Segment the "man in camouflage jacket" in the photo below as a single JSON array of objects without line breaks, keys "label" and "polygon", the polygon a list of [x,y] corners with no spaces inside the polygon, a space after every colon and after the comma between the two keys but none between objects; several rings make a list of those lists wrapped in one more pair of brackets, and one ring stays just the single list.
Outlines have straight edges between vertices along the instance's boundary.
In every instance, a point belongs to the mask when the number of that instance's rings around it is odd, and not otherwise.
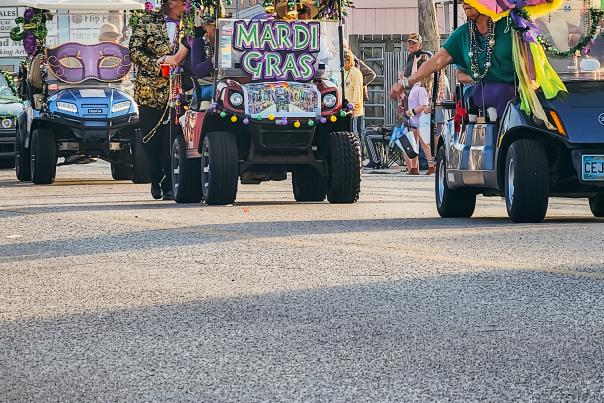
[{"label": "man in camouflage jacket", "polygon": [[144,145],[149,161],[149,174],[151,182],[151,195],[156,199],[163,198],[167,200],[173,199],[170,161],[171,143],[171,132],[176,133],[177,128],[170,117],[170,111],[167,107],[170,100],[168,76],[163,78],[160,65],[166,56],[174,52],[178,43],[178,21],[184,10],[184,0],[164,0],[161,12],[155,12],[141,16],[132,34],[129,45],[131,59],[136,66],[135,93],[134,98],[139,107],[139,124],[143,138],[148,140]]}]

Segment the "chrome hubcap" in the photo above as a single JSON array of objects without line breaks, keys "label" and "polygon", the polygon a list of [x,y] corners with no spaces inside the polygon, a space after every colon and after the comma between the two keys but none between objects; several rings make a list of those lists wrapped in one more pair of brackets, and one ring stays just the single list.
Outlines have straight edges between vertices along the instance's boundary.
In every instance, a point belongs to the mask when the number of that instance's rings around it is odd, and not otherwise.
[{"label": "chrome hubcap", "polygon": [[207,192],[207,189],[209,185],[210,169],[210,162],[209,147],[206,139],[204,142],[202,156],[202,170],[201,174],[202,180],[202,185],[204,196]]},{"label": "chrome hubcap", "polygon": [[173,186],[176,192],[177,190],[178,192],[179,182],[179,151],[178,147],[176,147],[173,154],[173,162],[172,167],[173,165],[172,180]]},{"label": "chrome hubcap", "polygon": [[442,205],[444,196],[445,186],[446,177],[445,176],[445,168],[444,159],[439,160],[438,169],[438,199],[439,205]]},{"label": "chrome hubcap", "polygon": [[515,162],[513,158],[509,160],[508,170],[507,193],[508,201],[511,205],[513,203],[514,195],[514,180],[515,172],[514,174],[515,166]]}]

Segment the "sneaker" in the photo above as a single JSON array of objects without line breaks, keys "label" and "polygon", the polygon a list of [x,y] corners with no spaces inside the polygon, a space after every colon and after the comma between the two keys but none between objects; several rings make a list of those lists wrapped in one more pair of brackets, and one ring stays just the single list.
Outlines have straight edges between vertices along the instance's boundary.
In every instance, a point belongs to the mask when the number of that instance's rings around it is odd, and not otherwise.
[{"label": "sneaker", "polygon": [[368,158],[364,159],[362,162],[362,165],[365,167],[370,164],[371,160],[370,162],[370,159],[366,159]]},{"label": "sneaker", "polygon": [[154,199],[158,200],[162,198],[162,193],[161,188],[159,183],[152,183],[151,186],[151,194]]},{"label": "sneaker", "polygon": [[165,191],[163,195],[163,199],[161,199],[165,201],[170,200],[174,200],[174,196],[173,191]]},{"label": "sneaker", "polygon": [[420,174],[419,169],[420,168],[413,168],[409,170],[408,174],[411,175],[418,175]]},{"label": "sneaker", "polygon": [[430,165],[432,166],[429,166],[427,171],[426,171],[425,175],[430,175],[435,173],[436,171],[435,165]]}]

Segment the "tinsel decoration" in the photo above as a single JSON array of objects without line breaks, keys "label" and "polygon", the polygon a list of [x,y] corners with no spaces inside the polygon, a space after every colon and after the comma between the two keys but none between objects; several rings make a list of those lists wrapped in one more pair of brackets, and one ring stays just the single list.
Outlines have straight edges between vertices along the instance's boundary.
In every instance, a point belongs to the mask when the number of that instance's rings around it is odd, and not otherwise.
[{"label": "tinsel decoration", "polygon": [[31,8],[26,8],[22,17],[17,17],[15,20],[16,25],[10,32],[10,37],[12,40],[17,42],[22,41],[25,50],[28,56],[32,57],[42,52],[48,32],[46,25],[46,21],[51,18],[47,10],[43,10]]},{"label": "tinsel decoration", "polygon": [[586,34],[577,45],[565,51],[560,50],[551,44],[541,35],[537,36],[537,41],[541,44],[547,53],[560,57],[570,57],[581,54],[581,52],[586,54],[589,53],[590,48],[600,31],[599,23],[604,13],[604,11],[591,7],[587,9],[587,18],[589,23],[589,27],[586,27]]}]

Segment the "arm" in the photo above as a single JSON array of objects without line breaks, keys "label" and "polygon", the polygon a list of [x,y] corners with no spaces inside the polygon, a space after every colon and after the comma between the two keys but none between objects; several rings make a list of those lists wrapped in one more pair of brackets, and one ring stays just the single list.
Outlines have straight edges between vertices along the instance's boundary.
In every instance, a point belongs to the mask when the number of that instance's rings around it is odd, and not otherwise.
[{"label": "arm", "polygon": [[455,71],[455,77],[457,82],[463,84],[474,84],[476,83],[472,78],[471,76],[461,69],[457,68]]},{"label": "arm", "polygon": [[140,21],[132,34],[129,44],[129,51],[132,62],[139,66],[139,68],[157,76],[161,76],[161,70],[157,63],[157,58],[152,53],[148,51],[147,45],[147,35],[146,28],[149,23],[148,21]]},{"label": "arm", "polygon": [[376,74],[363,60],[357,59],[359,69],[360,69],[363,76],[363,86],[367,86],[374,81],[377,76]]},{"label": "arm", "polygon": [[[182,63],[182,62],[187,56],[190,50],[181,44],[176,54],[174,55],[166,56],[163,58],[163,62],[171,65],[176,66]],[[161,62],[161,57],[160,60]]]},{"label": "arm", "polygon": [[[414,73],[408,78],[409,86],[410,87],[424,78],[442,69],[451,63],[454,60],[444,48],[440,48],[438,52],[419,67],[415,73]],[[393,97],[397,96],[404,91],[404,87],[400,82],[392,86],[390,95]]]}]

